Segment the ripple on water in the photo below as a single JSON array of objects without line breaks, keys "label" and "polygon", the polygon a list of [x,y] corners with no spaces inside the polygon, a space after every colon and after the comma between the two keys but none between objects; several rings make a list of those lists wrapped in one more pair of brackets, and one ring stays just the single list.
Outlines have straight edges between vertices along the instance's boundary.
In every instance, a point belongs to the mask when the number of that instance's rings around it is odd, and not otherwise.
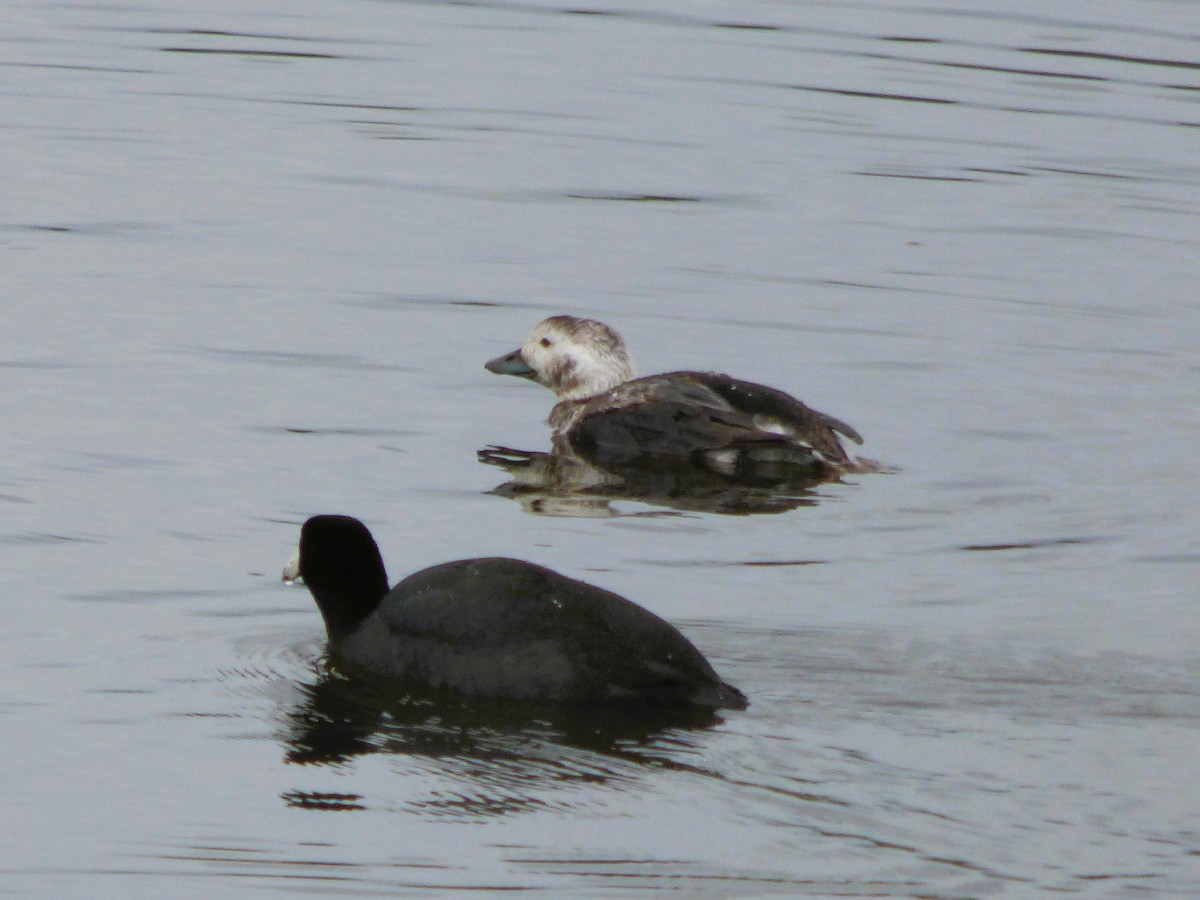
[{"label": "ripple on water", "polygon": [[[310,810],[369,810],[402,812],[438,821],[479,821],[541,811],[582,811],[602,815],[610,805],[618,816],[616,797],[651,790],[656,772],[697,770],[689,761],[723,717],[708,709],[666,709],[602,708],[455,697],[415,691],[393,683],[347,676],[328,665],[320,635],[310,634],[284,643],[266,632],[237,640],[238,662],[213,674],[222,695],[221,712],[245,723],[266,722],[285,759],[299,773],[356,769],[369,760],[384,762],[396,777],[371,781],[367,790],[331,791],[327,781],[300,776],[298,785],[280,796],[285,804]],[[260,728],[240,729],[226,735],[235,739],[263,740]]]},{"label": "ripple on water", "polygon": [[679,760],[703,733],[723,720],[710,710],[609,709],[447,697],[352,679],[326,668],[299,686],[295,701],[276,710],[285,760],[293,765],[345,767],[368,758],[385,759],[400,778],[374,787],[378,794],[356,800],[372,808],[402,811],[438,820],[479,820],[542,810],[587,810],[600,815],[615,795],[647,790],[653,772],[687,765]]},{"label": "ripple on water", "polygon": [[53,533],[43,532],[24,532],[0,535],[0,543],[14,545],[93,544],[104,543],[103,539],[99,537],[87,536],[76,534]]},{"label": "ripple on water", "polygon": [[[934,710],[946,715],[976,713],[1014,722],[1124,722],[1165,717],[1200,725],[1200,659],[1162,659],[1120,652],[1079,657],[1059,648],[995,641],[941,643],[866,629],[747,629],[724,626],[727,657],[761,677],[746,684],[758,705],[795,698],[795,685],[803,685],[802,709],[832,711],[851,716],[905,715],[908,709]],[[931,719],[927,727],[936,728],[939,723]]]},{"label": "ripple on water", "polygon": [[214,591],[201,591],[190,589],[113,589],[107,590],[79,593],[67,595],[70,600],[92,603],[104,603],[125,605],[158,603],[163,601],[177,603],[192,600],[225,597],[225,593]]},{"label": "ripple on water", "polygon": [[240,349],[207,346],[198,348],[194,352],[214,359],[284,368],[327,369],[350,371],[374,371],[412,373],[413,368],[386,363],[369,362],[360,357],[346,354],[270,350],[262,349]]},{"label": "ripple on water", "polygon": [[387,437],[409,437],[421,435],[420,431],[390,428],[358,427],[351,426],[335,427],[313,427],[256,425],[248,427],[250,431],[272,434],[287,434],[344,437],[368,437],[372,438]]},{"label": "ripple on water", "polygon": [[[15,893],[215,893],[226,890],[428,896],[441,888],[588,895],[985,897],[1045,892],[1196,897],[1195,750],[1200,711],[1188,572],[1198,561],[1192,476],[1196,239],[1196,31],[1191,3],[887,3],[643,4],[644,9],[565,9],[531,2],[288,4],[288,16],[239,8],[233,31],[147,27],[176,13],[165,5],[33,2],[4,19],[6,153],[18,173],[5,212],[7,362],[4,552],[12,582],[4,657],[6,745],[4,886]],[[312,501],[259,464],[302,473],[311,453],[330,465],[310,487],[344,497],[342,477],[371,491],[358,515],[393,515],[398,495],[427,546],[515,539],[552,552],[615,559],[742,622],[792,614],[726,588],[816,563],[823,622],[872,622],[872,628],[753,629],[689,622],[755,704],[725,720],[635,723],[390,695],[331,672],[311,602],[251,604],[206,592],[113,589],[135,565],[144,585],[189,583],[180,563],[236,585],[256,562],[213,573],[244,535],[282,532],[264,521]],[[475,380],[503,321],[562,311],[640,319],[659,328],[661,355],[758,366],[768,384],[813,378],[813,396],[839,396],[913,470],[895,479],[819,489],[815,507],[741,522],[713,513],[783,511],[792,497],[672,497],[596,528],[519,517],[516,502],[576,515],[557,495],[479,498],[478,473],[435,451],[381,476],[357,465],[410,435],[378,429],[440,410],[437,447],[475,449],[509,402]],[[1149,650],[1084,656],[1084,629],[1111,615],[1114,645]],[[983,611],[954,617],[913,606],[932,594]],[[154,545],[121,530],[132,516],[172,539]],[[207,539],[195,509],[224,511]],[[1152,469],[1157,451],[1172,452],[1170,479]],[[852,586],[869,569],[883,598]],[[1186,659],[1152,642],[1173,632]],[[655,554],[689,559],[686,568],[661,568]],[[606,495],[588,511],[626,513]]]}]

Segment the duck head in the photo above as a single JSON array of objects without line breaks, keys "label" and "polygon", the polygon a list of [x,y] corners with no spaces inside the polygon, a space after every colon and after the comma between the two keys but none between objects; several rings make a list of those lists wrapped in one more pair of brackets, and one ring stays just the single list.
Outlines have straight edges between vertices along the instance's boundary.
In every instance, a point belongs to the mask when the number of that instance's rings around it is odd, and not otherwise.
[{"label": "duck head", "polygon": [[623,340],[617,332],[601,322],[567,315],[555,315],[539,323],[521,348],[487,362],[484,368],[496,374],[506,374],[531,379],[555,392],[559,400],[579,400],[602,393],[633,377],[634,371],[630,356]]}]

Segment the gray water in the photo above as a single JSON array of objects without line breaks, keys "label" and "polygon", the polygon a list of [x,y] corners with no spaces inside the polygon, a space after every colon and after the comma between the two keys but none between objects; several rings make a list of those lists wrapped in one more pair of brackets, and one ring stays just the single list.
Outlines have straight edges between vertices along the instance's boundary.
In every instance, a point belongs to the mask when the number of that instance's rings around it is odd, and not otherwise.
[{"label": "gray water", "polygon": [[[7,4],[0,36],[0,424],[0,545],[4,618],[0,634],[0,892],[33,896],[426,895],[435,889],[573,896],[1193,897],[1200,893],[1200,536],[1196,473],[1200,256],[1200,24],[1193,2],[1154,2],[454,4],[327,0],[162,4],[17,2]],[[342,695],[322,677],[323,628],[306,590],[278,583],[304,518],[319,511],[353,513],[372,526],[395,578],[448,558],[517,555],[624,594],[677,624],[753,702],[712,721],[650,724],[466,716]],[[495,492],[505,473],[475,460],[488,444],[545,450],[550,393],[481,368],[556,312],[597,316],[623,331],[643,372],[707,368],[787,389],[863,432],[864,454],[899,471],[847,477],[766,515],[732,515],[618,496],[579,510],[519,503]]]}]

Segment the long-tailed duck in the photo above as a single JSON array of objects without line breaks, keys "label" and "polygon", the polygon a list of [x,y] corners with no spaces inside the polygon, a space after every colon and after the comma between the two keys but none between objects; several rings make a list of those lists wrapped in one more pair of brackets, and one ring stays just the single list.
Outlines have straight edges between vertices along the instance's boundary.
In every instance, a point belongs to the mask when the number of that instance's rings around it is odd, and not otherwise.
[{"label": "long-tailed duck", "polygon": [[553,390],[558,399],[547,420],[554,430],[555,446],[589,455],[602,454],[609,463],[648,457],[687,457],[716,471],[733,473],[746,464],[784,463],[808,466],[834,473],[859,470],[860,466],[843,448],[839,434],[861,445],[860,433],[846,423],[811,408],[783,391],[716,373],[680,371],[637,378],[624,341],[616,331],[599,321],[557,314],[539,323],[521,348],[485,363],[488,371],[528,378]]}]

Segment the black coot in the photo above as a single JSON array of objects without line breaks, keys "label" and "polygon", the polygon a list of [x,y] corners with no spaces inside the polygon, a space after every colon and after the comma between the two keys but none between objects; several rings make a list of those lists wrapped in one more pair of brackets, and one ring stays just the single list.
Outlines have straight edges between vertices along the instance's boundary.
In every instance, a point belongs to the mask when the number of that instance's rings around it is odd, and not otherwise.
[{"label": "black coot", "polygon": [[367,527],[352,517],[325,515],[310,518],[302,527],[298,558],[284,576],[302,575],[325,620],[331,657],[349,666],[427,687],[478,696],[579,703],[629,702],[683,704],[742,709],[748,705],[744,693],[722,681],[702,654],[671,624],[618,595],[519,559],[483,558],[449,562],[414,573],[389,590],[381,554]]}]

